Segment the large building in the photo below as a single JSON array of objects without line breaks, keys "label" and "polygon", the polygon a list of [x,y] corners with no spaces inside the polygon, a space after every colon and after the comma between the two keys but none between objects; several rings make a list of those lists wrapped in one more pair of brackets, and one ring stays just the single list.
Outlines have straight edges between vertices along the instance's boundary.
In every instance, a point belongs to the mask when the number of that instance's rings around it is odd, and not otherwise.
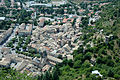
[{"label": "large building", "polygon": [[0,36],[0,44],[3,44],[4,41],[6,41],[13,31],[13,28],[9,28],[7,31],[3,32]]},{"label": "large building", "polygon": [[19,27],[18,31],[17,29],[17,34],[20,36],[25,36],[33,34],[32,33],[32,28],[33,28],[32,24],[29,24],[25,25],[25,23],[22,23]]}]

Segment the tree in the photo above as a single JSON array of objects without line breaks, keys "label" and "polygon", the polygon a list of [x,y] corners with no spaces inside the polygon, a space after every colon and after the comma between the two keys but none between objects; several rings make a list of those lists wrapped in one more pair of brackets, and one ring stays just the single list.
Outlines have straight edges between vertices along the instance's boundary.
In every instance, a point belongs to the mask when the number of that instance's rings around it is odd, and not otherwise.
[{"label": "tree", "polygon": [[70,71],[70,66],[68,65],[64,67],[65,72],[66,71]]},{"label": "tree", "polygon": [[55,67],[52,72],[52,80],[59,80],[59,68]]},{"label": "tree", "polygon": [[43,76],[42,80],[52,80],[52,77],[50,72],[48,71],[47,70]]},{"label": "tree", "polygon": [[77,11],[77,15],[80,15],[79,11],[78,13]]},{"label": "tree", "polygon": [[113,77],[114,75],[113,71],[110,69],[108,71],[108,75],[109,77]]},{"label": "tree", "polygon": [[112,60],[107,60],[107,65],[110,66],[114,66],[114,61]]},{"label": "tree", "polygon": [[16,49],[19,50],[20,46],[16,46]]},{"label": "tree", "polygon": [[28,45],[24,44],[23,49],[26,50],[27,46]]},{"label": "tree", "polygon": [[84,18],[82,18],[82,23],[86,28],[88,25],[89,19],[86,17]]},{"label": "tree", "polygon": [[95,74],[91,74],[89,77],[92,79],[90,80],[97,80],[96,77],[96,75]]},{"label": "tree", "polygon": [[83,68],[89,68],[90,67],[90,63],[87,61],[85,61],[82,65]]},{"label": "tree", "polygon": [[71,58],[69,61],[68,59],[68,65],[71,67],[73,67],[73,62]]},{"label": "tree", "polygon": [[64,59],[61,57],[63,56],[59,54],[58,57],[60,59]]},{"label": "tree", "polygon": [[74,59],[74,61],[81,60],[83,60],[83,56],[82,53],[77,55],[76,55]]},{"label": "tree", "polygon": [[34,56],[38,58],[42,57],[41,56],[39,53],[34,55]]},{"label": "tree", "polygon": [[68,64],[68,60],[66,59],[64,59],[62,63],[62,64],[67,65]]},{"label": "tree", "polygon": [[96,59],[96,63],[100,64],[101,62],[102,64],[102,60],[101,57],[99,57]]},{"label": "tree", "polygon": [[76,62],[75,60],[73,67],[76,68],[80,68],[82,63],[81,60],[77,60]]},{"label": "tree", "polygon": [[35,55],[36,51],[36,50],[32,48],[31,49],[30,47],[29,52],[33,54],[34,53]]},{"label": "tree", "polygon": [[92,53],[91,52],[87,52],[84,57],[85,61],[86,59],[89,60],[91,59],[91,55]]},{"label": "tree", "polygon": [[118,74],[116,74],[115,73],[114,78],[119,79],[120,79],[120,75]]},{"label": "tree", "polygon": [[62,8],[55,11],[57,12],[55,13],[60,14],[64,14],[64,9]]},{"label": "tree", "polygon": [[101,48],[98,52],[99,54],[103,54],[106,55],[107,53],[105,49],[106,48]]}]

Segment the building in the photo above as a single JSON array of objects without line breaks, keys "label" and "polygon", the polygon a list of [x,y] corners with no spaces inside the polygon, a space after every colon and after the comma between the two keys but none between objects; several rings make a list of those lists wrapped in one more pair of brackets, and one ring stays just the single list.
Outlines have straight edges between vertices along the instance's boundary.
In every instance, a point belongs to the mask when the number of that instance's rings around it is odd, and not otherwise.
[{"label": "building", "polygon": [[3,67],[9,67],[11,62],[11,59],[9,58],[2,58],[2,60],[0,62],[0,66]]},{"label": "building", "polygon": [[1,21],[5,20],[5,17],[0,17],[0,21]]},{"label": "building", "polygon": [[99,70],[94,70],[96,71],[92,71],[92,74],[95,74],[101,77],[104,75],[102,75],[97,71]]},{"label": "building", "polygon": [[26,65],[27,67],[28,62],[24,60],[22,62],[18,62],[16,66],[13,68],[20,71],[24,68],[25,68]]},{"label": "building", "polygon": [[57,63],[61,63],[62,61],[62,60],[49,55],[47,55],[47,59],[50,61]]},{"label": "building", "polygon": [[68,60],[73,60],[73,55],[66,55]]},{"label": "building", "polygon": [[1,52],[3,54],[10,54],[11,52],[10,48],[5,48],[7,47],[3,48],[2,47]]},{"label": "building", "polygon": [[32,34],[32,30],[33,28],[32,24],[29,24],[25,25],[25,23],[22,23],[19,27],[19,28],[16,33],[20,36],[27,36]]},{"label": "building", "polygon": [[51,66],[50,65],[46,65],[42,68],[42,72],[48,71],[49,70]]},{"label": "building", "polygon": [[24,24],[26,23],[22,23],[19,27],[19,29],[24,30],[25,30],[26,25]]},{"label": "building", "polygon": [[9,28],[7,31],[3,32],[0,36],[0,44],[3,44],[8,38],[12,33],[13,32],[13,28]]},{"label": "building", "polygon": [[44,27],[45,21],[45,19],[44,18],[40,18],[38,21],[38,26],[40,27]]}]

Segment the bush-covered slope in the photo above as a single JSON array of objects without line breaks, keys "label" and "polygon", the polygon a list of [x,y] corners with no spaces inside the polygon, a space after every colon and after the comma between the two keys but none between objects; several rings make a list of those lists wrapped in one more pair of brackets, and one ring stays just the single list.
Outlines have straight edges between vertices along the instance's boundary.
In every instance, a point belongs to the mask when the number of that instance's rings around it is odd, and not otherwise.
[{"label": "bush-covered slope", "polygon": [[9,68],[0,68],[0,80],[37,80],[37,78],[35,78],[28,76],[26,75],[28,74],[24,73],[23,74],[17,71],[13,70]]},{"label": "bush-covered slope", "polygon": [[[84,41],[84,44],[77,49],[79,50],[75,50],[73,53],[74,57],[74,61],[70,60],[69,61],[65,60],[64,61],[63,63],[58,65],[57,67],[60,69],[60,73],[59,78],[61,80],[82,80],[80,79],[89,80],[100,80],[104,79],[111,80],[111,79],[115,80],[119,80],[120,78],[120,5],[120,1],[115,1],[109,4],[110,5],[105,6],[102,8],[101,19],[97,22],[95,27],[87,26],[89,27],[84,27],[83,30],[84,35],[79,39]],[[97,70],[104,76],[102,77],[98,76],[97,78],[96,75],[91,74],[93,73],[91,72],[95,70]],[[87,43],[93,43],[94,45],[94,47],[92,47]]]}]

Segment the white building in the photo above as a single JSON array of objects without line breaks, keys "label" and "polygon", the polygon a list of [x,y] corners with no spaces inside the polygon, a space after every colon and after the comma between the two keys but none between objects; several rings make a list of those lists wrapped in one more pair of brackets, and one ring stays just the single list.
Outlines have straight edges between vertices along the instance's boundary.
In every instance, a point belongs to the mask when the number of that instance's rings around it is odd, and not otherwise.
[{"label": "white building", "polygon": [[0,17],[0,21],[5,20],[5,17]]},{"label": "white building", "polygon": [[97,71],[99,70],[94,70],[96,71],[92,71],[92,74],[95,74],[100,76],[100,77],[104,76],[100,74],[101,73]]}]

